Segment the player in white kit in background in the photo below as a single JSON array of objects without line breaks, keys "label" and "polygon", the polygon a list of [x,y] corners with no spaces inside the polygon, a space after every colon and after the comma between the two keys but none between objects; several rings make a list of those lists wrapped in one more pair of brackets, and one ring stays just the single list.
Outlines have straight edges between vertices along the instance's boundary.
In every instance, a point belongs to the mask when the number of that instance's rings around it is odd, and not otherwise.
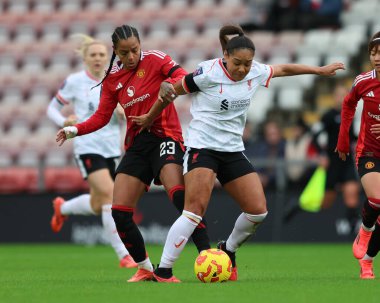
[{"label": "player in white kit in background", "polygon": [[[53,200],[54,213],[51,222],[51,227],[54,232],[59,232],[62,228],[69,215],[101,215],[104,233],[120,260],[120,267],[136,267],[137,265],[122,242],[117,232],[111,210],[111,204],[113,199],[114,173],[121,154],[120,138],[121,134],[119,120],[115,111],[114,115],[106,126],[98,131],[83,137],[74,138],[74,150],[75,158],[84,179],[88,181],[90,189],[90,194],[83,194],[67,201],[60,197]],[[80,46],[77,51],[82,58],[85,66],[85,70],[69,75],[49,105],[47,111],[47,116],[60,127],[73,125],[78,122],[82,122],[88,119],[98,108],[100,96],[100,86],[95,87],[101,80],[104,75],[105,67],[108,62],[107,46],[102,42],[85,35],[75,35],[82,39]],[[63,116],[61,112],[62,108],[71,103],[73,103],[75,115]],[[124,117],[124,112],[120,111],[120,117]]]},{"label": "player in white kit in background", "polygon": [[[235,252],[256,230],[267,215],[266,200],[261,182],[251,163],[244,154],[244,147],[242,136],[250,103],[255,92],[259,86],[268,87],[271,78],[304,74],[316,74],[326,76],[335,75],[336,70],[345,68],[342,63],[335,63],[321,67],[294,64],[266,65],[254,61],[255,47],[252,41],[245,35],[239,26],[229,25],[221,28],[219,37],[225,58],[218,58],[200,63],[195,71],[173,85],[178,95],[192,93],[191,113],[193,117],[188,127],[185,142],[187,148],[184,159],[185,197],[185,205],[182,215],[174,223],[169,231],[159,266],[153,273],[155,281],[168,283],[181,282],[172,274],[172,268],[184,247],[189,237],[206,212],[216,177],[220,181],[221,185],[237,203],[242,211],[228,239],[219,243],[218,248],[222,249],[230,256],[233,268],[230,280],[238,280]],[[149,126],[151,122],[167,104],[158,98],[148,114],[133,118],[136,123],[144,128]],[[229,39],[230,34],[235,36]]]}]

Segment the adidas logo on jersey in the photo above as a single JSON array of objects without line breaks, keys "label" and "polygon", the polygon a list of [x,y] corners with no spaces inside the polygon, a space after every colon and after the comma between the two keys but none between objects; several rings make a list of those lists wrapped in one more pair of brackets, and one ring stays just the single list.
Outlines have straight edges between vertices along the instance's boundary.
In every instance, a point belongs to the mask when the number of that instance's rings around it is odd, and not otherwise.
[{"label": "adidas logo on jersey", "polygon": [[374,91],[370,91],[366,96],[371,97],[375,97],[374,93],[372,92]]},{"label": "adidas logo on jersey", "polygon": [[116,88],[116,90],[120,89],[124,86],[119,82]]}]

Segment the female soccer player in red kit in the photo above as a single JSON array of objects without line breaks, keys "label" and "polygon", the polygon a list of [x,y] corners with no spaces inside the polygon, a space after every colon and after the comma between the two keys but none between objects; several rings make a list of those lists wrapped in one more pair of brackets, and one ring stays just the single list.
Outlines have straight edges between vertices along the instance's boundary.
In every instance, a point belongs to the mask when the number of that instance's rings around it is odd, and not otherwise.
[{"label": "female soccer player in red kit", "polygon": [[[344,100],[341,115],[341,123],[338,141],[336,148],[340,158],[345,161],[349,150],[349,129],[353,119],[358,101],[363,98],[363,108],[360,131],[356,149],[356,160],[358,171],[367,199],[364,203],[362,210],[362,224],[358,234],[353,244],[353,254],[359,261],[361,268],[360,278],[365,279],[374,279],[372,260],[380,248],[380,243],[379,239],[380,227],[379,222],[375,224],[380,214],[380,114],[380,32],[377,32],[371,39],[368,46],[368,51],[371,64],[374,69],[368,72],[363,73],[356,77],[351,90]],[[372,234],[376,225],[376,230],[373,236]],[[370,240],[371,237],[378,240]]]},{"label": "female soccer player in red kit", "polygon": [[[125,141],[125,148],[126,152],[116,171],[113,200],[112,213],[119,236],[138,265],[138,271],[128,282],[151,280],[153,276],[153,267],[146,252],[143,238],[132,218],[137,202],[153,181],[157,184],[162,184],[178,210],[182,212],[184,204],[184,183],[182,173],[182,164],[184,152],[181,126],[174,106],[172,102],[153,122],[149,129],[144,131],[131,119],[127,118],[127,129]],[[116,28],[112,35],[113,51],[110,65],[103,80],[99,108],[87,121],[61,129],[57,134],[57,141],[61,144],[68,138],[91,133],[105,126],[109,121],[118,102],[124,109],[126,117],[137,116],[147,113],[158,98],[166,102],[171,102],[177,96],[172,84],[187,74],[171,57],[160,51],[155,50],[147,51],[142,51],[138,32],[134,27],[124,25]],[[200,222],[192,236],[198,251],[210,248],[209,241],[204,222]],[[112,65],[117,55],[120,61]]]}]

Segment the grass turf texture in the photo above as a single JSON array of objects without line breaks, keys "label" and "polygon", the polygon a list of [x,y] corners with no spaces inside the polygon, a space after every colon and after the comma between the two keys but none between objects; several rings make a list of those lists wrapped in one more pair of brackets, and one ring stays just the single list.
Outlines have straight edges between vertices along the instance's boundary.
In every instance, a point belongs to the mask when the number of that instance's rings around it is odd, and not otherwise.
[{"label": "grass turf texture", "polygon": [[[164,284],[151,282],[127,283],[126,280],[135,273],[135,269],[120,269],[112,249],[106,246],[87,247],[70,245],[0,245],[0,302],[56,302],[99,302],[103,303],[114,302],[156,302],[163,303],[180,302],[251,302],[342,302],[346,303],[353,302],[379,302],[380,286],[380,261],[375,266],[375,273],[379,274],[377,279],[364,281],[359,279],[359,267],[351,252],[351,244],[327,244],[323,245],[301,244],[255,244],[243,246],[238,252],[237,259],[239,270],[239,281],[216,284],[203,284],[197,280],[193,272],[193,264],[196,257],[195,247],[190,244],[186,247],[175,267],[175,275],[183,281],[179,284]],[[162,246],[147,246],[151,261],[158,263],[162,250]]]}]

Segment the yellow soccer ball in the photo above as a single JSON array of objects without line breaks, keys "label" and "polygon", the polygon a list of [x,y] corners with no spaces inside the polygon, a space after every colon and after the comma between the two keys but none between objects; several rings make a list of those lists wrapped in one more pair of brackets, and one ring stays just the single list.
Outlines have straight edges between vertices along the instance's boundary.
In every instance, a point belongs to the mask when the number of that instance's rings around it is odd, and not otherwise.
[{"label": "yellow soccer ball", "polygon": [[201,282],[206,283],[225,282],[230,278],[232,270],[232,264],[230,259],[228,255],[224,251],[217,249],[211,248],[213,249],[204,250],[199,254],[195,261],[194,266],[195,275]]}]

